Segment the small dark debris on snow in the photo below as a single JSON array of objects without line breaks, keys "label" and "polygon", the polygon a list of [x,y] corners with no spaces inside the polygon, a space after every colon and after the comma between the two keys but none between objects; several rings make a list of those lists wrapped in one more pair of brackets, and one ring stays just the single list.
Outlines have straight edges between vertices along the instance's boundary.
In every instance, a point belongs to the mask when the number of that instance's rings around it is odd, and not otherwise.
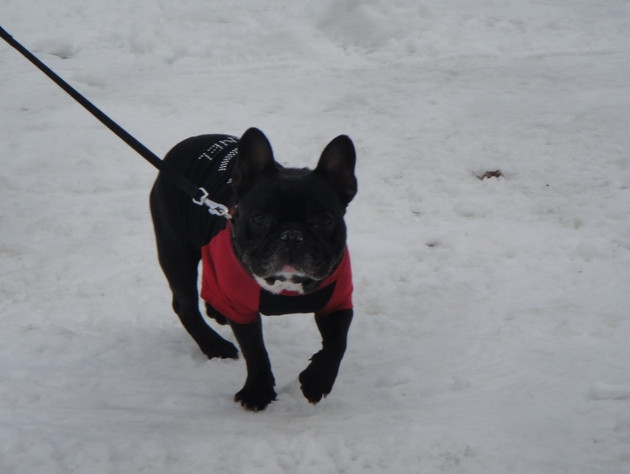
[{"label": "small dark debris on snow", "polygon": [[493,171],[487,171],[481,175],[477,175],[479,174],[473,172],[474,175],[480,180],[482,180],[492,178],[497,178],[502,177],[504,176],[501,170],[497,170]]}]

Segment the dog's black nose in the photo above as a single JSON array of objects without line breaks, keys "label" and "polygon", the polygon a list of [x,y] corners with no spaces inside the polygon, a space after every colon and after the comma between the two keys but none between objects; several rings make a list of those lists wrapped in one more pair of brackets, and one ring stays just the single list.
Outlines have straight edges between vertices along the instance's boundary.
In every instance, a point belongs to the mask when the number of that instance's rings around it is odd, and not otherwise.
[{"label": "dog's black nose", "polygon": [[282,232],[280,236],[281,240],[286,242],[299,243],[303,241],[304,237],[302,231],[295,229],[287,229]]}]

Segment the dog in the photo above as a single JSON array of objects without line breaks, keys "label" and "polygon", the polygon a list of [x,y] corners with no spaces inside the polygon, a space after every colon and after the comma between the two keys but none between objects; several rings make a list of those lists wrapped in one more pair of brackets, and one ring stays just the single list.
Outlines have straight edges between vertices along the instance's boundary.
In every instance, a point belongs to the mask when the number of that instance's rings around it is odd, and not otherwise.
[{"label": "dog", "polygon": [[[352,140],[346,135],[337,136],[324,149],[314,170],[282,167],[275,159],[270,142],[260,129],[250,128],[239,138],[228,135],[204,135],[188,138],[171,149],[163,159],[170,167],[209,192],[209,198],[229,206],[231,219],[210,215],[204,206],[197,206],[161,171],[151,189],[150,204],[160,265],[172,291],[172,306],[184,327],[208,358],[238,358],[238,348],[214,331],[205,321],[199,309],[200,296],[204,300],[207,316],[220,324],[229,324],[245,359],[247,375],[243,388],[235,394],[234,400],[250,411],[262,411],[277,397],[271,365],[263,340],[261,315],[312,313],[322,338],[322,346],[299,376],[301,391],[309,403],[316,404],[331,392],[346,348],[348,332],[353,316],[350,258],[346,244],[345,211],[357,192],[355,172],[356,154]],[[198,271],[200,260],[202,272],[200,291],[198,287]]]}]

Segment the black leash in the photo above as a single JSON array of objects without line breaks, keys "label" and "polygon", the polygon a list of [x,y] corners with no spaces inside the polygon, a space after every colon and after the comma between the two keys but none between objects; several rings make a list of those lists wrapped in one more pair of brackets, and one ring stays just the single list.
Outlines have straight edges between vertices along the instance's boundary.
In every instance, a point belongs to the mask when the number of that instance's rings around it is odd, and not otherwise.
[{"label": "black leash", "polygon": [[203,188],[197,186],[166,163],[126,131],[47,66],[11,36],[5,29],[0,26],[0,37],[19,52],[87,110],[103,124],[168,178],[174,182],[179,188],[190,196],[195,204],[208,206],[210,213],[230,218],[228,207],[208,199],[208,192]]}]

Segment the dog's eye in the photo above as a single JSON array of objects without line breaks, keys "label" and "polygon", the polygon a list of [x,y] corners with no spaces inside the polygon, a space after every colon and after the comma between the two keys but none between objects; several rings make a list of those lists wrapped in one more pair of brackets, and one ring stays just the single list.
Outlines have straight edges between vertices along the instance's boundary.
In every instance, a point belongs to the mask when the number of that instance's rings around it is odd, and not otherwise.
[{"label": "dog's eye", "polygon": [[314,227],[324,228],[329,227],[333,224],[333,219],[331,215],[327,213],[319,215],[313,222]]},{"label": "dog's eye", "polygon": [[263,214],[254,214],[251,219],[252,224],[256,227],[261,228],[267,228],[271,226],[271,219],[270,217]]}]

